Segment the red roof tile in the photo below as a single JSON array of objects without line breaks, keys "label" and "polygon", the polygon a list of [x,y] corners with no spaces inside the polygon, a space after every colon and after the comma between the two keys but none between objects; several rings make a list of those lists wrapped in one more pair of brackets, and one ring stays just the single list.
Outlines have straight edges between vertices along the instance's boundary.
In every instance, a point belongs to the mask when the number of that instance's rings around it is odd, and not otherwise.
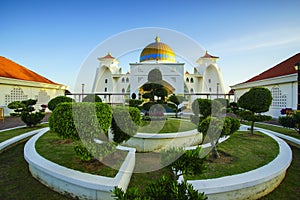
[{"label": "red roof tile", "polygon": [[99,58],[102,59],[115,59],[113,56],[112,57],[109,51],[106,56]]},{"label": "red roof tile", "polygon": [[250,79],[243,83],[245,83],[252,82],[266,79],[293,74],[297,72],[294,67],[296,63],[300,62],[300,53],[299,53],[295,55],[282,62],[271,68],[254,77]]},{"label": "red roof tile", "polygon": [[15,79],[30,81],[46,83],[51,84],[58,84],[26,68],[4,57],[0,56],[0,77],[10,78]]},{"label": "red roof tile", "polygon": [[211,58],[216,59],[220,57],[213,56],[208,53],[208,51],[206,51],[205,55],[200,58]]}]

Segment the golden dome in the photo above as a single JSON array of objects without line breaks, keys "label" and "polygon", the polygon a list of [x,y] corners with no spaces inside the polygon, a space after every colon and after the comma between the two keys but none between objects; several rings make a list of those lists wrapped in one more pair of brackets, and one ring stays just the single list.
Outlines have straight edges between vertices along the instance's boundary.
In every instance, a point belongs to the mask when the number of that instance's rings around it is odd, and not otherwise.
[{"label": "golden dome", "polygon": [[158,36],[155,38],[155,42],[148,45],[143,49],[140,55],[140,62],[149,61],[159,61],[176,62],[175,57],[175,55],[173,51],[167,44],[160,42],[160,38]]}]

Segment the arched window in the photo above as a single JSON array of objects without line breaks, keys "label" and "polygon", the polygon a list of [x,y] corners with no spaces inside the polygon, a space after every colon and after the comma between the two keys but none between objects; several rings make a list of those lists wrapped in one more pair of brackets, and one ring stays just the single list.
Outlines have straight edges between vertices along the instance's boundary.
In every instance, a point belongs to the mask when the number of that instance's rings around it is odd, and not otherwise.
[{"label": "arched window", "polygon": [[122,81],[123,84],[125,82],[125,78],[123,76]]},{"label": "arched window", "polygon": [[186,81],[187,82],[189,82],[189,78],[187,76]]},{"label": "arched window", "polygon": [[105,79],[105,83],[108,83],[108,79]]},{"label": "arched window", "polygon": [[208,83],[211,83],[211,79],[208,79]]},{"label": "arched window", "polygon": [[190,90],[190,93],[194,93],[194,91],[192,87]]},{"label": "arched window", "polygon": [[126,83],[129,83],[129,78],[126,78]]},{"label": "arched window", "polygon": [[125,93],[125,89],[123,87],[122,89],[122,93]]},{"label": "arched window", "polygon": [[211,90],[213,89],[209,88],[209,92],[213,91]]},{"label": "arched window", "polygon": [[107,88],[105,86],[104,92],[107,92]]},{"label": "arched window", "polygon": [[190,80],[191,83],[194,83],[194,81],[192,77]]}]

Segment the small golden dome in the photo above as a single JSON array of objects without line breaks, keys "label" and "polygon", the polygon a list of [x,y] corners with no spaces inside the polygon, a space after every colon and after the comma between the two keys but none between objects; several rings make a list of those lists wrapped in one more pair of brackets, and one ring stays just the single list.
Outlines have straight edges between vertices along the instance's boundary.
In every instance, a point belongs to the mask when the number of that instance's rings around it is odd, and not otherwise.
[{"label": "small golden dome", "polygon": [[160,38],[157,36],[156,35],[155,42],[148,45],[143,49],[140,55],[140,62],[149,61],[163,61],[176,62],[175,57],[175,55],[173,51],[167,44],[160,42]]}]

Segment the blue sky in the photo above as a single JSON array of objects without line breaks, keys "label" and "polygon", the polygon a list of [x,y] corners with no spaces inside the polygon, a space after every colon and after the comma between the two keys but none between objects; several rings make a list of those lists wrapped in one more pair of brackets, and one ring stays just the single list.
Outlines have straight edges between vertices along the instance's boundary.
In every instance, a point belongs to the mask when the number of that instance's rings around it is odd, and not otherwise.
[{"label": "blue sky", "polygon": [[[300,51],[300,18],[299,13],[300,1],[294,0],[228,1],[200,1],[76,1],[68,0],[62,1],[54,0],[48,1],[28,0],[24,1],[8,0],[0,0],[0,55],[8,58],[56,82],[68,85],[72,91],[81,65],[95,47],[108,38],[121,32],[136,28],[151,27],[160,27],[178,31],[192,38],[212,54],[220,57],[219,64],[222,71],[226,89],[230,90],[228,86],[244,81],[286,59]],[[121,66],[127,67],[128,63],[121,63]],[[139,61],[137,56],[133,61]]]}]

